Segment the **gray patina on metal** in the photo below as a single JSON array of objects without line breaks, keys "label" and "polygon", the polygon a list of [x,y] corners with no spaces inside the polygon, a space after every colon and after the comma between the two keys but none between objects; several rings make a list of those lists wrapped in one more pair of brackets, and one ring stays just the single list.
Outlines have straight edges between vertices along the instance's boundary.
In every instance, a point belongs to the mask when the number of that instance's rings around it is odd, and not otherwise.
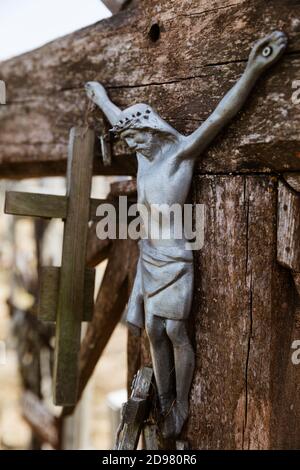
[{"label": "gray patina on metal", "polygon": [[[179,435],[188,415],[188,397],[194,370],[194,352],[187,331],[186,322],[189,316],[193,291],[193,261],[192,252],[187,247],[187,240],[173,238],[166,240],[151,238],[151,233],[158,233],[165,214],[156,218],[150,208],[155,204],[170,206],[175,203],[184,205],[190,187],[195,161],[219,133],[240,110],[261,74],[279,59],[287,45],[287,38],[283,32],[276,31],[256,43],[251,51],[245,71],[239,80],[220,102],[214,111],[200,127],[189,136],[182,135],[166,122],[147,104],[137,104],[122,111],[110,101],[103,86],[97,82],[87,82],[86,89],[88,97],[99,106],[113,126],[113,131],[126,141],[130,148],[136,152],[138,163],[137,185],[138,189],[138,203],[149,209],[150,225],[147,238],[140,240],[140,254],[135,282],[128,306],[127,319],[133,329],[138,331],[145,326],[150,341],[151,353],[163,420],[162,431],[165,437],[175,437]],[[175,387],[173,370],[175,372]]]}]

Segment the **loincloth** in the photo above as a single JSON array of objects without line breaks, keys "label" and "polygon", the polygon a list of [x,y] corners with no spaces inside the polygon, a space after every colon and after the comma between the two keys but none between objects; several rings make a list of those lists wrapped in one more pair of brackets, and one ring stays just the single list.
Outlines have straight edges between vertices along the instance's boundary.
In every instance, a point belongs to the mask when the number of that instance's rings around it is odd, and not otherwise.
[{"label": "loincloth", "polygon": [[189,316],[193,293],[193,256],[192,251],[175,247],[162,247],[156,248],[151,245],[148,240],[142,240],[139,244],[140,248],[140,255],[138,263],[136,276],[132,292],[128,303],[127,312],[127,322],[139,328],[143,328],[145,324],[145,315],[155,315],[163,318],[177,320],[184,320]]}]

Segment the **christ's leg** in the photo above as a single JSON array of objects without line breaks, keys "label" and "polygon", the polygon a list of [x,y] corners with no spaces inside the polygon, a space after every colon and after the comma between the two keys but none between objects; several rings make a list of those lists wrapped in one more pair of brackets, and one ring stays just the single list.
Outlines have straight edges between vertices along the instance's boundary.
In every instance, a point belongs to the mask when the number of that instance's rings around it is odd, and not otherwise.
[{"label": "christ's leg", "polygon": [[174,350],[174,357],[176,380],[176,412],[175,410],[176,418],[176,435],[180,434],[183,425],[188,415],[188,398],[194,371],[195,363],[195,357],[193,349],[186,329],[186,325],[185,321],[175,320],[166,320],[166,325],[167,333],[172,343]]},{"label": "christ's leg", "polygon": [[172,345],[166,333],[165,319],[154,315],[146,315],[146,330],[150,343],[151,355],[156,383],[158,391],[159,399],[162,415],[168,418],[168,422],[163,431],[165,437],[171,433],[171,427],[174,432],[174,423],[171,424],[171,409],[175,399],[175,393],[173,383],[174,362]]}]

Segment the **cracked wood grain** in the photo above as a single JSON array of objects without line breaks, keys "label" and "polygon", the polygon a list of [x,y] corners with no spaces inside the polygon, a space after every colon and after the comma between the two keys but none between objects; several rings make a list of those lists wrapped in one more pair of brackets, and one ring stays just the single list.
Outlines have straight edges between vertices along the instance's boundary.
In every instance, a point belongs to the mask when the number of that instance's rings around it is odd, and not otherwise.
[{"label": "cracked wood grain", "polygon": [[[219,0],[212,3],[207,0],[177,1],[141,0],[134,9],[128,9],[108,19],[53,42],[41,48],[1,64],[0,77],[7,82],[7,105],[0,108],[0,170],[5,177],[28,175],[28,163],[33,176],[64,173],[68,130],[73,125],[90,124],[99,134],[103,132],[103,121],[99,111],[95,110],[85,118],[86,99],[83,90],[84,83],[89,80],[99,80],[107,87],[113,100],[123,108],[140,101],[150,103],[182,133],[192,132],[210,113],[226,91],[241,74],[251,45],[256,38],[276,28],[283,28],[290,36],[289,49],[283,60],[259,82],[245,109],[199,161],[197,168],[199,173],[299,170],[299,107],[292,102],[292,82],[299,77],[300,34],[292,30],[292,19],[300,16],[300,4],[293,1],[267,3],[263,0],[230,2]],[[128,150],[115,142],[113,146],[113,167],[104,167],[99,157],[96,172],[104,174],[134,174],[136,170],[133,156],[128,156]],[[153,43],[149,37],[149,28],[155,22],[161,27],[160,39]]]}]

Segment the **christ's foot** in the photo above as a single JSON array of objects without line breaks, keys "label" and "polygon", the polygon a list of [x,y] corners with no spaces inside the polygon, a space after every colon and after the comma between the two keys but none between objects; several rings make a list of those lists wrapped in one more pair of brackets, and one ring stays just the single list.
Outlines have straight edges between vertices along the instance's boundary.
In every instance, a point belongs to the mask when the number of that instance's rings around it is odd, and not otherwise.
[{"label": "christ's foot", "polygon": [[180,401],[177,400],[175,404],[174,410],[175,424],[175,436],[178,437],[181,433],[184,424],[188,416],[188,402],[184,402]]},{"label": "christ's foot", "polygon": [[161,429],[162,434],[165,439],[174,439],[179,437],[182,431],[183,426],[188,416],[188,402],[184,402],[176,401],[171,407],[167,413],[165,414]]},{"label": "christ's foot", "polygon": [[176,437],[176,427],[175,410],[175,406],[173,405],[165,416],[164,416],[161,428],[162,435],[164,439],[171,439]]},{"label": "christ's foot", "polygon": [[168,397],[160,396],[159,399],[160,405],[160,409],[162,416],[162,422],[160,428],[164,439],[169,439],[174,437],[176,428],[175,421],[175,398],[167,396]]}]

